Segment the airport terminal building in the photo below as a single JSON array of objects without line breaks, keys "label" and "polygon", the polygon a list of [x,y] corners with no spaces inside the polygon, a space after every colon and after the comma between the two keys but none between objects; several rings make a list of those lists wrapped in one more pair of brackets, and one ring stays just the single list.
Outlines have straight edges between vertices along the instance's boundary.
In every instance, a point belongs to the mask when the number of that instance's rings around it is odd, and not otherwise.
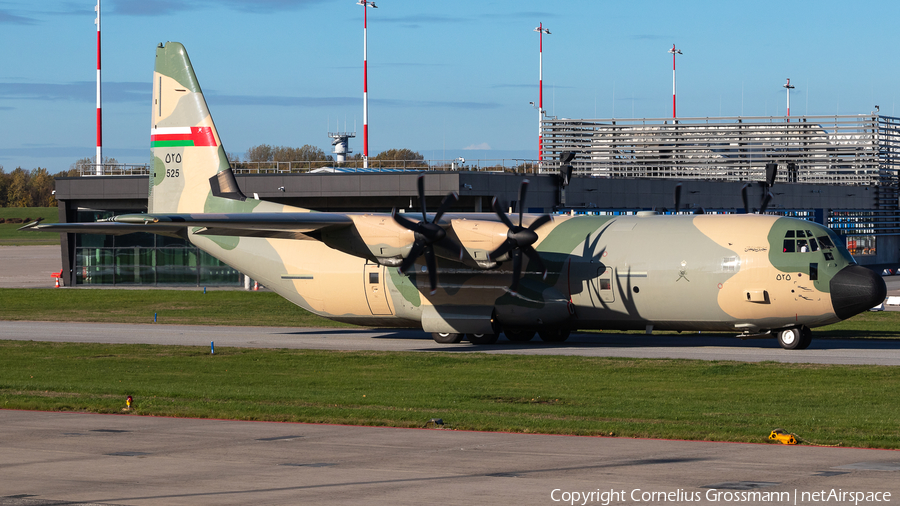
[{"label": "airport terminal building", "polygon": [[[675,187],[681,184],[681,213],[740,213],[764,206],[766,213],[810,220],[834,229],[860,264],[878,270],[900,268],[900,119],[876,114],[854,116],[823,116],[654,119],[546,119],[543,124],[544,160],[543,164],[489,160],[453,164],[440,162],[411,167],[402,164],[366,170],[350,165],[314,170],[302,163],[242,164],[233,167],[239,187],[248,196],[323,211],[390,212],[392,208],[419,212],[416,179],[424,170],[427,207],[435,211],[445,194],[455,191],[461,196],[453,212],[487,212],[494,197],[513,211],[519,211],[518,191],[522,178],[531,180],[526,212],[621,215],[647,211],[673,213]],[[243,275],[180,239],[144,234],[109,236],[65,234],[62,241],[63,281],[66,285],[241,286]],[[146,212],[149,167],[102,166],[98,172],[92,165],[81,177],[58,178],[56,184],[61,222],[88,222],[118,214]],[[566,185],[560,174],[559,155],[572,151],[573,176]],[[767,181],[766,165],[777,167],[774,180]],[[762,203],[770,192],[772,197],[765,207]],[[741,195],[746,185],[747,206]]]}]

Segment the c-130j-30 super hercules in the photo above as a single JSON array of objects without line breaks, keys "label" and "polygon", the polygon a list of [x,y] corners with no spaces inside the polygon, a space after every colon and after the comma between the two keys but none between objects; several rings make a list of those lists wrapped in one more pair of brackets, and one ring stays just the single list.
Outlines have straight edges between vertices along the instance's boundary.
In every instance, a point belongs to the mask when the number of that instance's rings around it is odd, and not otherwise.
[{"label": "c-130j-30 super hercules", "polygon": [[[149,184],[149,213],[117,216],[98,223],[28,225],[30,230],[121,235],[141,231],[182,237],[310,312],[339,321],[382,327],[421,327],[442,344],[467,339],[474,344],[493,343],[501,331],[513,341],[529,341],[537,332],[544,341],[564,341],[573,329],[734,331],[742,337],[776,336],[784,349],[806,348],[811,342],[810,328],[838,322],[882,302],[887,291],[881,277],[856,263],[832,231],[816,223],[761,214],[714,215],[562,216],[519,214],[511,220],[494,200],[494,214],[446,213],[456,194],[447,195],[436,214],[427,215],[422,197],[422,221],[399,214],[322,213],[245,197],[239,189],[185,49],[180,43],[170,42],[157,48],[152,101],[151,142],[153,162]],[[525,200],[527,185],[523,183],[519,200]]]}]

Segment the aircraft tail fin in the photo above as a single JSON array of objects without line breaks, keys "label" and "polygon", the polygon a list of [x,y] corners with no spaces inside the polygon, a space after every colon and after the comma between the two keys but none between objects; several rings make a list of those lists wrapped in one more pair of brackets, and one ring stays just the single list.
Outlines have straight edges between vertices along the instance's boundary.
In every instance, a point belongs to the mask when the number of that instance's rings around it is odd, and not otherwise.
[{"label": "aircraft tail fin", "polygon": [[218,174],[229,169],[229,163],[201,89],[184,46],[176,42],[168,42],[157,47],[153,86],[151,125],[151,148],[153,160],[150,177],[148,211],[152,213],[181,213],[209,211],[208,203],[213,197],[211,191],[211,179],[224,179]]}]

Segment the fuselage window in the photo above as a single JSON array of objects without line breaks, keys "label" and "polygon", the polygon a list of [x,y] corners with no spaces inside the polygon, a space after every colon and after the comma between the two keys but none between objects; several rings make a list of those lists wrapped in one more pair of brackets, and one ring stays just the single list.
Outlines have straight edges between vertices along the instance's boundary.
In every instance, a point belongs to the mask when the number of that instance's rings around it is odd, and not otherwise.
[{"label": "fuselage window", "polygon": [[809,242],[811,250],[812,251],[818,251],[818,244],[815,238],[812,237],[812,235],[809,235]]},{"label": "fuselage window", "polygon": [[784,241],[784,245],[783,252],[787,253],[791,253],[795,251],[795,241],[792,239],[785,239]]},{"label": "fuselage window", "polygon": [[379,273],[377,272],[370,272],[369,275],[369,283],[371,284],[375,284],[379,283]]},{"label": "fuselage window", "polygon": [[788,238],[792,238],[795,236],[793,230],[787,230],[786,233],[785,237]]},{"label": "fuselage window", "polygon": [[806,240],[801,239],[797,241],[798,250],[803,253],[808,252],[809,248]]},{"label": "fuselage window", "polygon": [[611,280],[602,278],[600,279],[599,280],[599,284],[600,290],[611,290]]},{"label": "fuselage window", "polygon": [[800,238],[805,237],[805,235],[804,231],[800,230],[796,231],[796,237]]}]

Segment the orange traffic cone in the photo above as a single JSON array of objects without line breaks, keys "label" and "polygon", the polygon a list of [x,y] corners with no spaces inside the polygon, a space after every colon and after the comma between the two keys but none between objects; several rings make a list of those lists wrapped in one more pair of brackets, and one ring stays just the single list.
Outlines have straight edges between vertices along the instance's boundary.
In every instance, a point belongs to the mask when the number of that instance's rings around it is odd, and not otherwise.
[{"label": "orange traffic cone", "polygon": [[259,286],[258,281],[254,281],[253,291],[257,291],[259,290]]},{"label": "orange traffic cone", "polygon": [[56,278],[55,283],[55,288],[60,288],[60,283],[59,278]]}]

